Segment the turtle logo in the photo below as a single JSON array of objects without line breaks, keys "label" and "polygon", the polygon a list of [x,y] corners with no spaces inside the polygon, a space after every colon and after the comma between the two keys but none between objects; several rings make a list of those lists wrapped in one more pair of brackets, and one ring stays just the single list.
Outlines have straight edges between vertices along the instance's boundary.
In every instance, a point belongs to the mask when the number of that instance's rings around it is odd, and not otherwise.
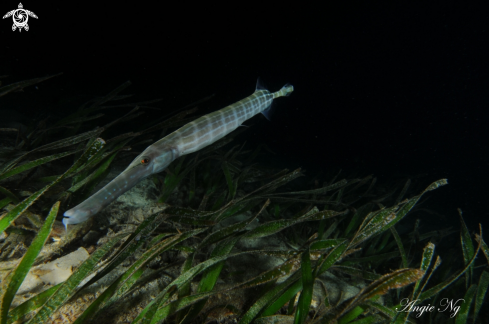
[{"label": "turtle logo", "polygon": [[28,22],[28,18],[29,16],[37,19],[38,17],[31,11],[23,9],[23,7],[22,3],[19,3],[18,8],[9,12],[3,16],[3,19],[7,18],[11,16],[13,17],[13,20],[12,31],[16,31],[17,27],[20,33],[23,27],[27,32],[29,29],[29,27],[27,23]]}]

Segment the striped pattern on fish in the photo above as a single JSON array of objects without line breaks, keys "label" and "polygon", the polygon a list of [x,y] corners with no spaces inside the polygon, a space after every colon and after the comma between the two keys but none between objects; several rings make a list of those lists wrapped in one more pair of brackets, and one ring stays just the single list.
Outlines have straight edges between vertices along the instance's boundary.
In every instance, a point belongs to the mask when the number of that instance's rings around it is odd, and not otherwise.
[{"label": "striped pattern on fish", "polygon": [[256,91],[251,95],[218,111],[203,116],[189,123],[146,148],[123,172],[104,187],[80,204],[65,212],[63,222],[65,226],[82,222],[93,216],[143,179],[155,173],[161,172],[173,161],[183,155],[195,152],[213,143],[227,135],[253,116],[260,113],[266,113],[275,98],[289,95],[293,90],[293,85],[286,84],[280,91],[272,93],[261,87],[258,82]]}]

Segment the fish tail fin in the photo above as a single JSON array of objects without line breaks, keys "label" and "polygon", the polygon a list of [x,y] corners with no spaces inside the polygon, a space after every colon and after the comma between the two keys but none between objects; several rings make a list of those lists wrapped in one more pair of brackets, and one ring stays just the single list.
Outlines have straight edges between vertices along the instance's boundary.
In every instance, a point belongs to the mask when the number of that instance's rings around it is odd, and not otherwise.
[{"label": "fish tail fin", "polygon": [[[287,83],[287,84],[283,86],[280,90],[274,93],[272,93],[273,99],[284,96],[289,96],[292,91],[293,93],[294,88],[291,84]],[[274,105],[273,101],[268,108],[261,112],[269,121],[274,109],[273,105]]]},{"label": "fish tail fin", "polygon": [[280,97],[285,96],[289,96],[291,92],[295,91],[294,90],[294,88],[291,84],[287,83],[278,91],[272,94],[274,99]]}]

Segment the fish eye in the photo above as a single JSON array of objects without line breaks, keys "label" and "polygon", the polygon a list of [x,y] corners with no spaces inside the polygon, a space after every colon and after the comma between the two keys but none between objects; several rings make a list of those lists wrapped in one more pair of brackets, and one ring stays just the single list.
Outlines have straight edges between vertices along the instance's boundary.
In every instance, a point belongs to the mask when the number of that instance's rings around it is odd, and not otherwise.
[{"label": "fish eye", "polygon": [[150,159],[148,158],[143,158],[140,160],[141,164],[145,165],[149,163],[150,161]]}]

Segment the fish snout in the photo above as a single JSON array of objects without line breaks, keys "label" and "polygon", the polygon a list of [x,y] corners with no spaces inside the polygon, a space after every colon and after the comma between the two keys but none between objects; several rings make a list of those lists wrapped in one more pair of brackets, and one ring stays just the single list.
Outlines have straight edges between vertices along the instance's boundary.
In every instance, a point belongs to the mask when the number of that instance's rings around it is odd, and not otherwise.
[{"label": "fish snout", "polygon": [[76,207],[69,210],[65,211],[63,220],[62,221],[66,229],[68,224],[77,224],[83,222],[87,220],[97,212],[95,212],[90,210],[82,209],[77,209]]}]

